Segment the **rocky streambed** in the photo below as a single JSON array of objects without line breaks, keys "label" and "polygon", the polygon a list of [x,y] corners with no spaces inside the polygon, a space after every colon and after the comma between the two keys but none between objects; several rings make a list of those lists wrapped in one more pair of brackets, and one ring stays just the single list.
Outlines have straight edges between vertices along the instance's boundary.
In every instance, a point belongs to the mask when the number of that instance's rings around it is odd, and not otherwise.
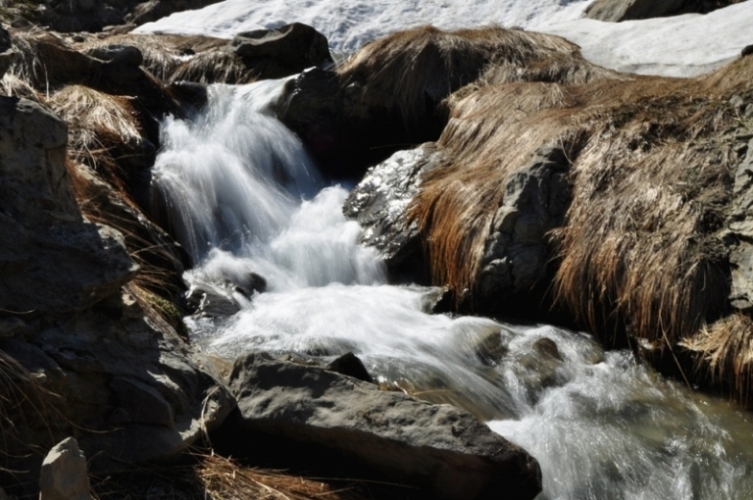
[{"label": "rocky streambed", "polygon": [[[713,74],[692,80],[639,77],[606,70],[583,60],[576,46],[557,37],[495,27],[451,33],[425,27],[375,41],[341,65],[334,66],[323,37],[303,24],[277,30],[241,34],[230,42],[202,37],[114,35],[63,36],[29,29],[3,33],[4,96],[0,96],[0,261],[1,485],[14,495],[36,495],[42,457],[60,440],[75,436],[93,474],[112,474],[139,465],[173,461],[191,446],[211,447],[248,461],[328,477],[350,477],[406,485],[407,498],[749,498],[753,457],[747,403],[749,317],[746,220],[751,120],[750,56]],[[739,406],[695,393],[684,384],[734,396]],[[651,365],[683,382],[664,380]],[[603,345],[632,348],[605,352]]]}]

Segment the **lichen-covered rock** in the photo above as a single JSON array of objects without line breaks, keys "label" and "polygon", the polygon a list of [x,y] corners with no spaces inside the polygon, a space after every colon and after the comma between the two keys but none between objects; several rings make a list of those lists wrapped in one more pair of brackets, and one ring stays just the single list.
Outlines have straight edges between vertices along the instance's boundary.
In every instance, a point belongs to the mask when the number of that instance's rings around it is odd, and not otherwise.
[{"label": "lichen-covered rock", "polygon": [[255,436],[286,440],[297,446],[314,447],[336,456],[384,481],[417,485],[433,498],[469,500],[483,498],[531,499],[539,492],[534,460],[523,451],[493,432],[469,413],[448,405],[435,405],[417,400],[402,393],[380,391],[376,385],[318,367],[278,361],[264,354],[255,353],[239,357],[230,376],[231,387],[241,411],[232,431],[235,442],[255,443]]}]

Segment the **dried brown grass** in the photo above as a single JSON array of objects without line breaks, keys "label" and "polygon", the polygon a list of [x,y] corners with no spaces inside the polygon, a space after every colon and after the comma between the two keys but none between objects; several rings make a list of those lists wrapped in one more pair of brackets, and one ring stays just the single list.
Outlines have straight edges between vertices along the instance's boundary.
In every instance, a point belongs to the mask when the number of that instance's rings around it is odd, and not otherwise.
[{"label": "dried brown grass", "polygon": [[711,383],[727,384],[737,401],[750,401],[753,387],[753,321],[749,316],[738,313],[726,317],[710,325],[706,325],[693,337],[683,340],[679,345],[696,356],[697,368],[703,376],[707,375]]},{"label": "dried brown grass", "polygon": [[339,487],[330,482],[309,479],[281,471],[259,469],[245,466],[233,460],[213,454],[196,456],[196,463],[179,466],[154,467],[95,480],[92,487],[98,500],[115,500],[151,497],[166,500],[178,499],[187,500],[333,500],[358,500],[365,498],[354,491],[355,481],[340,482],[343,486]]},{"label": "dried brown grass", "polygon": [[[355,82],[363,85],[362,95],[368,105],[381,106],[398,111],[408,126],[419,122],[427,113],[427,105],[434,106],[463,86],[483,79],[517,81],[535,78],[527,72],[551,73],[550,77],[563,72],[564,65],[554,61],[562,61],[580,54],[577,46],[559,37],[518,30],[508,30],[495,26],[446,32],[430,26],[425,26],[393,34],[368,44],[337,70],[345,87]],[[612,73],[581,60],[580,70],[572,71],[572,65],[567,67],[573,78],[589,79]]]},{"label": "dried brown grass", "polygon": [[[0,443],[0,472],[10,473],[26,471],[15,471],[4,468],[2,464],[7,461],[11,464],[28,455],[43,455],[55,442],[55,426],[67,422],[61,410],[64,402],[57,394],[45,386],[42,380],[28,370],[9,354],[0,349]],[[24,431],[33,424],[42,429],[47,429],[46,439],[31,440]]]},{"label": "dried brown grass", "polygon": [[80,85],[71,85],[63,88],[50,97],[46,102],[54,112],[67,123],[69,136],[68,149],[69,157],[74,161],[87,164],[97,172],[110,184],[117,187],[119,191],[126,192],[125,172],[118,155],[129,150],[139,150],[143,135],[131,98],[123,96],[114,96]]},{"label": "dried brown grass", "polygon": [[[435,284],[473,292],[493,217],[504,198],[504,185],[544,145],[560,145],[571,162],[572,200],[565,225],[548,234],[557,268],[553,286],[558,303],[582,325],[605,337],[607,324],[624,324],[631,335],[653,340],[670,349],[728,313],[729,274],[726,249],[721,234],[730,197],[731,170],[739,159],[727,134],[740,123],[728,99],[735,93],[750,87],[753,58],[744,58],[712,75],[692,80],[620,75],[578,61],[578,53],[567,53],[528,62],[526,68],[499,66],[447,99],[451,117],[438,143],[448,160],[426,176],[411,208],[410,217],[421,229]],[[745,361],[749,351],[735,353]]]}]

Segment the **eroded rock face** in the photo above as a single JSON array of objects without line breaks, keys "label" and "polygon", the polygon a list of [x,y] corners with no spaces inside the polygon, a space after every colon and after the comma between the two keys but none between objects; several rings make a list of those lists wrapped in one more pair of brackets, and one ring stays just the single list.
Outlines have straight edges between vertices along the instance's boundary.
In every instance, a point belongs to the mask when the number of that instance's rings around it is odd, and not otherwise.
[{"label": "eroded rock face", "polygon": [[[121,234],[110,227],[86,222],[74,198],[71,178],[66,167],[67,126],[36,103],[0,96],[0,310],[0,371],[13,383],[3,387],[3,416],[15,425],[0,427],[4,453],[0,454],[0,482],[13,488],[18,482],[34,485],[44,453],[57,441],[73,434],[91,461],[90,466],[95,472],[108,472],[147,461],[173,458],[222,422],[235,405],[229,393],[189,351],[174,329],[158,315],[150,312],[146,298],[131,292],[131,281],[138,269],[127,253]],[[103,192],[98,207],[127,217],[129,223],[148,233],[155,231],[133,211],[118,205]],[[97,203],[96,195],[86,203]]]},{"label": "eroded rock face", "polygon": [[65,162],[67,131],[64,123],[34,102],[0,96],[0,240],[4,242],[0,251],[0,266],[3,270],[3,279],[0,283],[0,308],[7,311],[49,313],[83,310],[115,292],[133,278],[138,268],[127,255],[121,235],[111,228],[84,223],[74,198]]},{"label": "eroded rock face", "polygon": [[548,231],[563,224],[565,215],[570,202],[571,187],[567,178],[569,163],[564,150],[554,147],[541,147],[527,165],[511,176],[505,187],[505,196],[492,221],[492,228],[486,242],[475,295],[481,301],[489,299],[494,301],[532,288],[545,276],[547,263],[550,258],[550,253],[545,236]]},{"label": "eroded rock face", "polygon": [[747,144],[747,155],[737,168],[733,188],[735,199],[729,224],[730,231],[735,243],[730,252],[731,279],[730,302],[733,307],[742,310],[753,310],[753,218],[750,214],[753,207],[753,139]]},{"label": "eroded rock face", "polygon": [[448,405],[434,405],[417,400],[402,393],[380,391],[375,385],[321,368],[279,361],[260,353],[253,353],[237,359],[230,377],[231,388],[238,401],[240,413],[232,433],[236,441],[252,444],[259,435],[287,441],[296,445],[316,448],[335,455],[384,481],[418,485],[434,498],[467,500],[479,498],[534,498],[539,491],[533,458],[494,433],[469,413]]}]

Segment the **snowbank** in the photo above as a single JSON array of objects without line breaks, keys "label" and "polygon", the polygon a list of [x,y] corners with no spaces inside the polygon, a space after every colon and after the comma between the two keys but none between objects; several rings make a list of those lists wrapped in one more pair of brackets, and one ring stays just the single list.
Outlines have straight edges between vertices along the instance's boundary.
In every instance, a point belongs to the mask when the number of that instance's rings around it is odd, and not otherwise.
[{"label": "snowbank", "polygon": [[744,2],[704,15],[689,14],[675,17],[617,23],[608,23],[582,18],[583,13],[592,0],[259,0],[226,0],[200,10],[181,12],[137,28],[136,33],[200,34],[228,38],[239,32],[262,28],[271,28],[295,21],[310,24],[327,36],[333,49],[340,51],[354,51],[366,42],[397,30],[424,24],[450,29],[495,23],[508,27],[516,26],[560,35],[581,45],[586,58],[609,68],[640,73],[673,76],[692,76],[715,69],[738,55],[743,47],[753,42],[749,27],[753,25],[753,1]]}]

